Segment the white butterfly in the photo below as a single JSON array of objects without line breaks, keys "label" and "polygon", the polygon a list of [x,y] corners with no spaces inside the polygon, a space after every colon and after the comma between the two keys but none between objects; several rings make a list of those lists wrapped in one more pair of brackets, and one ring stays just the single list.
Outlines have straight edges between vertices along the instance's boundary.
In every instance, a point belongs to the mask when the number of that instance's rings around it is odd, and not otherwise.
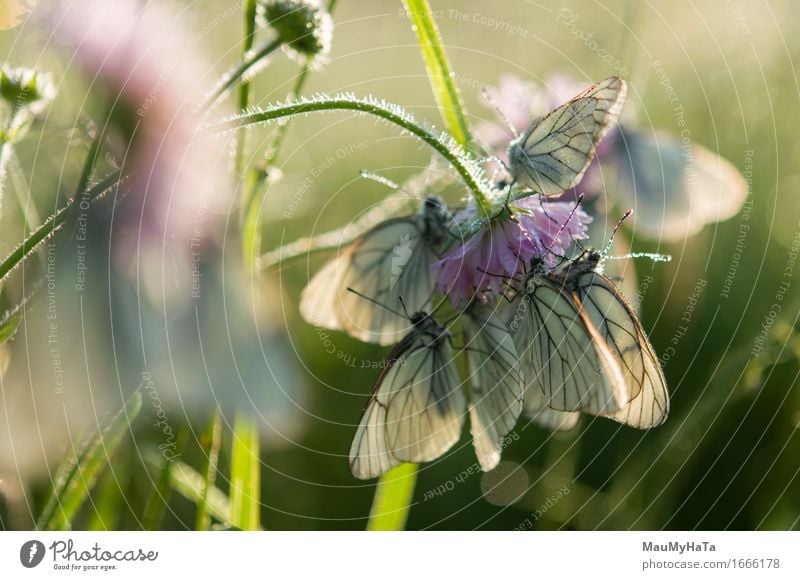
[{"label": "white butterfly", "polygon": [[[300,311],[305,320],[317,326],[344,331],[358,339],[383,345],[396,344],[409,329],[409,319],[397,314],[400,296],[410,312],[429,311],[435,287],[435,279],[429,267],[438,258],[437,249],[446,234],[448,218],[443,202],[438,197],[427,197],[418,214],[386,220],[373,228],[324,266],[311,280],[301,294]],[[357,294],[370,297],[370,301],[362,300]]]},{"label": "white butterfly", "polygon": [[[420,312],[411,317],[413,329],[388,356],[386,369],[379,378],[364,412],[351,446],[350,465],[352,474],[361,480],[376,477],[402,462],[424,462],[433,460],[445,453],[459,438],[467,408],[467,403],[457,369],[449,331],[426,313]],[[493,469],[499,462],[503,439],[513,428],[522,410],[524,385],[513,340],[499,317],[486,307],[473,304],[464,315],[465,352],[469,369],[469,411],[473,441],[480,466],[485,471]]]},{"label": "white butterfly", "polygon": [[442,455],[459,439],[466,409],[466,402],[454,360],[450,333],[426,313],[420,312],[411,317],[413,328],[391,352],[365,409],[350,449],[350,469],[355,478],[366,479],[377,477],[403,462],[421,462],[430,461]]},{"label": "white butterfly", "polygon": [[601,253],[588,252],[566,266],[549,272],[537,263],[529,276],[511,327],[518,350],[522,355],[527,383],[524,412],[545,426],[566,429],[576,424],[578,411],[609,417],[630,426],[644,429],[661,425],[668,415],[669,403],[665,379],[658,360],[637,316],[611,280],[600,272]]},{"label": "white butterfly", "polygon": [[617,154],[608,156],[618,177],[615,191],[621,206],[634,208],[636,216],[635,232],[653,239],[680,240],[697,233],[706,224],[729,219],[740,210],[747,196],[748,190],[746,180],[731,163],[705,148],[696,144],[685,146],[677,137],[661,132],[649,134],[622,126],[613,144]]},{"label": "white butterfly", "polygon": [[508,150],[509,171],[515,182],[545,195],[555,195],[563,192],[579,182],[594,156],[598,144],[618,120],[626,98],[627,88],[625,81],[617,77],[610,77],[590,87],[534,124],[510,143]]},{"label": "white butterfly", "polygon": [[525,404],[527,414],[536,414],[544,406],[556,411],[574,412],[582,411],[597,415],[614,413],[627,403],[628,395],[620,366],[585,311],[565,285],[563,280],[548,272],[542,262],[534,261],[514,313],[514,319],[509,324],[514,334],[517,350],[523,358],[527,386]]}]

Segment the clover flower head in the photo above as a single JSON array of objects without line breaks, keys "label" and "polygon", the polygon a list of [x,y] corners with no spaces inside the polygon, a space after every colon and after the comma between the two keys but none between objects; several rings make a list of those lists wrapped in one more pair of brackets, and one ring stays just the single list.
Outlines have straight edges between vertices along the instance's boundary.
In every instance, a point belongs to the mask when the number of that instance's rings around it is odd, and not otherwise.
[{"label": "clover flower head", "polygon": [[262,13],[266,22],[274,31],[292,56],[300,57],[317,65],[329,55],[331,48],[334,24],[331,15],[319,0],[268,0],[262,4]]},{"label": "clover flower head", "polygon": [[[507,212],[491,220],[489,224],[464,242],[454,246],[431,266],[437,277],[437,285],[440,291],[448,296],[454,306],[464,305],[474,297],[486,304],[489,300],[489,294],[500,294],[509,280],[524,273],[533,258],[540,257],[549,265],[555,265],[558,256],[564,253],[575,240],[587,239],[587,227],[592,218],[571,202],[545,202],[539,197],[530,197],[510,204]],[[476,208],[469,207],[456,217],[459,221],[474,219]]]}]

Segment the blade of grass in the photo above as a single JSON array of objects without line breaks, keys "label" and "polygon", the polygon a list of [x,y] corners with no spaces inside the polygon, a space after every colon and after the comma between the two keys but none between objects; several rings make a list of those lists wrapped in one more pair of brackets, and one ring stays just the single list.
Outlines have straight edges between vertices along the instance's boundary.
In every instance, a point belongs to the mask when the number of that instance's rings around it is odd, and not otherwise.
[{"label": "blade of grass", "polygon": [[99,475],[122,440],[141,408],[142,398],[141,392],[137,391],[131,397],[123,408],[93,437],[87,439],[81,446],[79,451],[63,463],[57,472],[51,494],[41,514],[36,527],[40,530],[70,530],[73,519],[93,488]]},{"label": "blade of grass", "polygon": [[119,462],[113,470],[109,469],[104,471],[97,485],[97,490],[93,495],[94,509],[90,515],[85,528],[92,531],[107,531],[117,529],[117,524],[123,499],[123,493],[122,484],[128,480],[129,470],[128,461]]},{"label": "blade of grass", "polygon": [[400,465],[383,475],[378,483],[367,527],[368,531],[395,531],[404,530],[412,500],[417,476],[417,464],[406,463]]},{"label": "blade of grass", "polygon": [[157,476],[155,480],[155,485],[147,499],[142,518],[142,527],[146,530],[158,530],[163,519],[168,503],[170,494],[172,489],[170,475],[170,468],[175,459],[182,454],[191,433],[186,426],[182,426],[178,431],[173,453],[168,456],[160,448],[157,456],[158,460],[153,459],[150,463],[156,465]]},{"label": "blade of grass", "polygon": [[413,28],[416,33],[431,86],[439,109],[447,128],[456,140],[464,147],[468,147],[471,139],[459,91],[454,82],[454,78],[448,60],[444,51],[439,33],[432,14],[428,0],[404,0],[409,15],[413,24]]},{"label": "blade of grass", "polygon": [[[229,515],[231,510],[228,496],[216,486],[210,486],[206,491],[206,480],[204,476],[187,464],[177,459],[168,463],[166,470],[168,485],[186,499],[196,505],[202,501],[205,492],[207,514],[227,527],[230,527]],[[147,463],[152,466],[160,466],[164,463],[162,454],[155,447],[145,448],[142,455]]]},{"label": "blade of grass", "polygon": [[240,412],[234,419],[233,435],[231,457],[230,514],[230,521],[233,526],[243,530],[257,530],[260,526],[260,466],[258,429],[251,417],[244,412]]},{"label": "blade of grass", "polygon": [[221,415],[218,410],[214,414],[211,422],[204,436],[204,449],[206,452],[206,462],[203,489],[197,505],[195,531],[208,530],[211,522],[208,513],[209,493],[215,486],[221,435]]},{"label": "blade of grass", "polygon": [[230,521],[229,516],[231,510],[229,500],[225,493],[215,486],[207,488],[205,477],[183,462],[178,461],[172,463],[169,470],[171,483],[174,489],[186,498],[197,505],[202,501],[205,493],[205,502],[207,514],[222,523],[228,525]]}]

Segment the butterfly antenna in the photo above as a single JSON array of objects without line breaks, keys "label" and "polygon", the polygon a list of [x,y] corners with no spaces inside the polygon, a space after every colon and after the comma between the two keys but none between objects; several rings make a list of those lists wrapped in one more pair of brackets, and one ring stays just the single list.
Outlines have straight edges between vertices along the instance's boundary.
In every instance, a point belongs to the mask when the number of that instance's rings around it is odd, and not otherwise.
[{"label": "butterfly antenna", "polygon": [[[549,247],[547,249],[547,253],[558,255],[553,252],[553,248],[575,215],[582,202],[584,198],[584,194],[579,194],[575,204],[564,222],[560,227]],[[541,205],[541,199],[540,202]]]},{"label": "butterfly antenna", "polygon": [[607,260],[616,260],[634,258],[647,258],[655,262],[668,262],[672,261],[672,256],[667,254],[640,252],[631,252],[620,256],[608,256],[604,258]]},{"label": "butterfly antenna", "polygon": [[[398,316],[402,316],[402,314],[368,296],[365,295],[350,287],[347,287],[347,290],[364,299]],[[406,306],[403,304],[404,310]],[[402,299],[400,299],[401,303],[402,305]]]},{"label": "butterfly antenna", "polygon": [[[521,282],[515,276],[511,276],[506,274],[498,273],[493,273],[483,269],[484,268],[477,268],[478,271],[488,276],[503,279],[507,281],[512,280],[516,282]],[[524,262],[523,265],[524,267]]]},{"label": "butterfly antenna", "polygon": [[515,127],[505,113],[501,109],[485,86],[482,90],[483,96],[496,112],[498,115],[504,122],[516,140],[519,136],[519,134]]},{"label": "butterfly antenna", "polygon": [[605,248],[602,253],[603,257],[607,256],[611,249],[614,239],[622,224],[626,219],[632,215],[633,211],[632,209],[628,209],[623,215],[612,230],[609,240]]}]

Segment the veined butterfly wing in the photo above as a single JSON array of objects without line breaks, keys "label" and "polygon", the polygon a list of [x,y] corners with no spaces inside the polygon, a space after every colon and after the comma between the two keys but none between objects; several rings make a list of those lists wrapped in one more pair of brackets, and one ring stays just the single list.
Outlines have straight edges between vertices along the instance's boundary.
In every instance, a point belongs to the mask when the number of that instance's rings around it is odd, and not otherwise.
[{"label": "veined butterfly wing", "polygon": [[484,471],[492,470],[500,461],[503,439],[514,427],[522,410],[524,391],[524,381],[513,339],[501,317],[495,310],[474,303],[468,310],[464,318],[465,351],[469,369],[470,416],[471,432],[479,464]]},{"label": "veined butterfly wing", "polygon": [[[428,311],[436,283],[429,266],[438,258],[436,247],[441,241],[445,219],[439,201],[428,198],[419,215],[390,219],[376,226],[323,267],[310,281],[301,294],[300,311],[305,320],[315,325],[336,330],[343,330],[355,338],[384,345],[397,344],[409,330],[410,324],[407,318],[401,315],[401,297],[409,312]],[[365,300],[357,294],[370,297],[372,301]]]},{"label": "veined butterfly wing", "polygon": [[445,453],[459,438],[466,410],[466,401],[462,391],[447,331],[426,314],[415,315],[413,329],[394,349],[387,360],[387,365],[378,380],[364,412],[350,449],[350,469],[355,478],[366,479],[377,477],[402,462],[424,462],[433,460]]},{"label": "veined butterfly wing", "polygon": [[537,388],[533,388],[526,391],[525,403],[523,413],[535,423],[541,427],[550,430],[567,431],[573,429],[578,423],[580,416],[580,412],[576,411],[571,412],[554,410],[547,406],[547,402],[541,389]]},{"label": "veined butterfly wing", "polygon": [[511,174],[515,181],[544,195],[555,195],[563,192],[579,182],[594,156],[597,146],[611,127],[615,126],[623,107],[627,90],[625,81],[617,77],[610,77],[590,87],[568,102],[554,110],[535,124],[509,145],[508,156]]},{"label": "veined butterfly wing", "polygon": [[634,311],[610,279],[593,269],[582,272],[578,269],[574,274],[568,274],[574,292],[601,338],[617,359],[622,370],[630,397],[628,405],[609,416],[622,423],[638,428],[647,429],[660,425],[666,420],[669,410],[669,400],[665,377],[657,356]]},{"label": "veined butterfly wing", "polygon": [[582,411],[594,414],[608,414],[618,412],[629,400],[621,369],[611,352],[601,339],[584,309],[563,285],[564,281],[549,274],[529,276],[526,289],[521,298],[523,302],[519,307],[523,312],[514,316],[521,322],[512,328],[517,350],[524,362],[523,371],[526,381],[525,408],[535,412],[545,406],[556,411]]}]

